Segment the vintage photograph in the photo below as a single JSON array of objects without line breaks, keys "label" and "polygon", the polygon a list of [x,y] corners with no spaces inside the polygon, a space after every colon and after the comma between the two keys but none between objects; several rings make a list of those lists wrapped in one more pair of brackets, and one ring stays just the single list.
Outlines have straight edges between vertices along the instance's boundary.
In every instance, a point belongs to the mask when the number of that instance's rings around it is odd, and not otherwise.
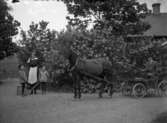
[{"label": "vintage photograph", "polygon": [[0,123],[167,123],[167,0],[0,0]]}]

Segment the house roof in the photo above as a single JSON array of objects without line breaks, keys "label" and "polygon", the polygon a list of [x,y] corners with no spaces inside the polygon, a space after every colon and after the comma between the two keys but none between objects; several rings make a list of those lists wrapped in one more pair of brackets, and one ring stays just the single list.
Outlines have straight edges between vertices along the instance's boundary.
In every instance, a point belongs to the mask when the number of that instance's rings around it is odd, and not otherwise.
[{"label": "house roof", "polygon": [[158,14],[151,14],[146,17],[145,20],[147,22],[151,25],[151,28],[144,33],[145,36],[167,36],[167,13],[160,13]]}]

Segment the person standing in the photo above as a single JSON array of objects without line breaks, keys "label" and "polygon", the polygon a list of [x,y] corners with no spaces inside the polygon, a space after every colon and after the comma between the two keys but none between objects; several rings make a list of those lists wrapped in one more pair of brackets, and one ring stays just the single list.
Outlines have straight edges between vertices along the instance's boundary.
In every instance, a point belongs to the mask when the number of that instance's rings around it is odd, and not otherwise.
[{"label": "person standing", "polygon": [[21,87],[21,93],[23,97],[25,93],[24,92],[27,81],[27,76],[24,65],[20,64],[18,67],[19,69],[18,73],[19,71],[19,76]]},{"label": "person standing", "polygon": [[47,72],[46,67],[44,64],[39,70],[39,81],[41,85],[42,89],[42,92],[46,92],[46,89],[48,85],[49,75],[48,70]]},{"label": "person standing", "polygon": [[33,51],[30,57],[27,62],[29,66],[28,81],[29,84],[33,86],[34,85],[38,82],[38,68],[39,60],[37,56],[36,57],[36,53],[37,52]]}]

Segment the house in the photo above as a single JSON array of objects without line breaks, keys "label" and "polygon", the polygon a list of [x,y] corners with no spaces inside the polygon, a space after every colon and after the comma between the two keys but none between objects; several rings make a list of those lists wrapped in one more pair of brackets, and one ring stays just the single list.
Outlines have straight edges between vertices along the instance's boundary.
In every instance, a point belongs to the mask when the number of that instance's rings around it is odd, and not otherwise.
[{"label": "house", "polygon": [[146,17],[145,20],[147,22],[151,25],[151,28],[144,33],[145,36],[152,36],[156,38],[167,38],[167,13],[161,13],[160,11],[161,7],[160,9],[161,4],[159,3],[156,3],[152,4],[152,6],[153,12]]},{"label": "house", "polygon": [[161,38],[166,38],[167,40],[167,12],[165,13],[160,12],[161,7],[160,9],[161,4],[159,3],[155,3],[153,4],[152,5],[152,13],[148,14],[146,17],[143,21],[144,21],[150,24],[151,28],[149,29],[145,32],[144,33],[143,35],[129,35],[128,37],[133,39],[134,38],[141,38],[145,37],[149,38],[152,37],[157,39],[158,37],[158,39]]}]

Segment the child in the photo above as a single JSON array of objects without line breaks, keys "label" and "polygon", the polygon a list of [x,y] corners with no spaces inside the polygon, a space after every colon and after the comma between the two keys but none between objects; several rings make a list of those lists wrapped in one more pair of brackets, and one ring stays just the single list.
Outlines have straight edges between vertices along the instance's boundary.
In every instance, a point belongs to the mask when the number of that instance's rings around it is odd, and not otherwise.
[{"label": "child", "polygon": [[41,82],[42,87],[42,91],[46,91],[46,85],[48,81],[49,75],[48,71],[47,71],[45,66],[41,66],[43,67],[39,69],[39,82]]},{"label": "child", "polygon": [[27,73],[26,75],[24,64],[23,66],[22,64],[18,66],[19,70],[19,75],[21,87],[22,87],[21,93],[24,97],[24,92],[25,86],[27,82]]}]

